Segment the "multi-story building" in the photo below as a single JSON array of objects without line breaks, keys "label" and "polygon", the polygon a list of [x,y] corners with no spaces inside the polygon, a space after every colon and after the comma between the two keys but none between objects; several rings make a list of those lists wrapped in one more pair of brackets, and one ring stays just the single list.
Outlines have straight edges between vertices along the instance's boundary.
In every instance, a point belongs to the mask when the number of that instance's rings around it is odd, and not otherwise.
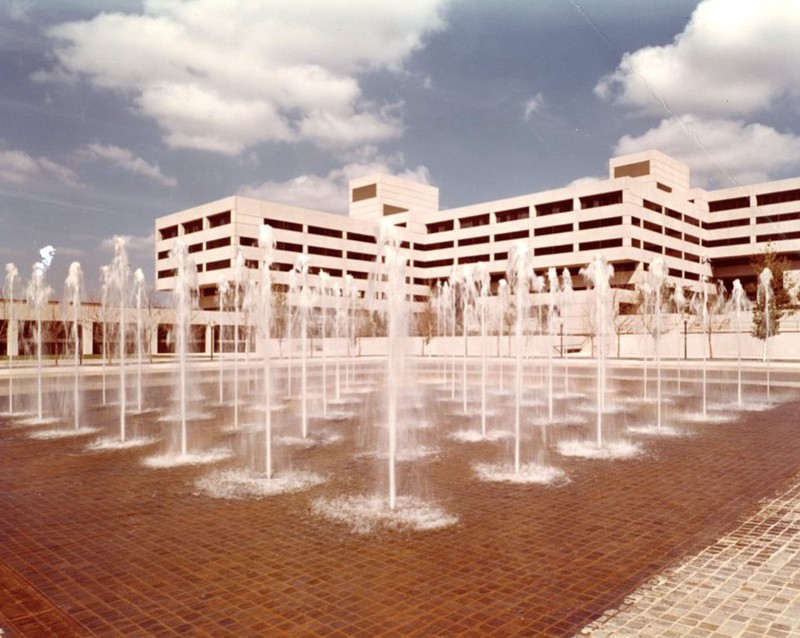
[{"label": "multi-story building", "polygon": [[259,225],[270,224],[277,242],[273,266],[275,283],[286,286],[298,255],[306,254],[312,279],[324,269],[334,281],[349,274],[361,292],[368,290],[376,265],[378,225],[384,220],[396,226],[409,255],[408,298],[422,304],[430,297],[433,284],[451,277],[454,267],[484,261],[494,284],[506,275],[510,251],[516,242],[527,241],[533,254],[533,269],[540,273],[551,267],[570,270],[576,291],[586,286],[579,272],[600,251],[614,267],[613,286],[631,291],[647,266],[658,254],[666,261],[670,283],[699,289],[705,279],[741,279],[746,283],[754,276],[749,266],[750,257],[770,244],[773,250],[789,258],[793,269],[800,268],[794,241],[800,237],[800,178],[712,191],[691,187],[687,165],[655,150],[610,159],[608,179],[440,211],[438,188],[383,174],[351,180],[349,214],[345,216],[237,196],[233,196],[156,219],[156,290],[169,291],[174,284],[176,262],[170,251],[181,237],[197,264],[201,307],[214,310],[219,304],[217,289],[221,279],[233,282],[236,257],[240,250],[247,268],[258,269],[262,253],[257,245]]}]

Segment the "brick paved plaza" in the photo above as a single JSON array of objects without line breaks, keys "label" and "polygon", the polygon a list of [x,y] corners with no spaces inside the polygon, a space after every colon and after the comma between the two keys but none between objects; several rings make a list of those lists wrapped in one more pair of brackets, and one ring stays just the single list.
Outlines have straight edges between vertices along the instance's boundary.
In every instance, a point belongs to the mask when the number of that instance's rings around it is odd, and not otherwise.
[{"label": "brick paved plaza", "polygon": [[[249,464],[248,441],[260,448],[264,440],[246,426],[264,418],[242,406],[243,432],[230,432],[231,406],[206,405],[210,419],[191,421],[190,446],[228,446],[235,454],[217,464],[151,469],[142,460],[165,450],[176,426],[152,413],[127,416],[129,431],[158,439],[147,447],[97,452],[86,448],[94,438],[118,431],[118,408],[100,407],[97,389],[87,392],[86,422],[102,429],[99,434],[53,439],[30,438],[45,426],[22,425],[17,417],[0,417],[0,625],[7,636],[574,636],[591,623],[596,636],[637,635],[754,635],[755,626],[782,636],[800,586],[797,562],[786,550],[797,546],[800,451],[797,411],[800,403],[787,387],[772,390],[784,400],[765,411],[739,411],[729,422],[696,422],[684,416],[699,409],[698,398],[685,370],[680,397],[673,377],[666,387],[665,421],[684,436],[624,436],[641,444],[644,453],[632,460],[592,460],[559,456],[554,445],[564,437],[594,437],[590,373],[572,381],[588,395],[555,401],[564,424],[545,427],[530,422],[544,410],[540,404],[525,407],[523,457],[527,461],[547,450],[548,461],[565,471],[569,480],[551,485],[517,485],[479,481],[471,465],[510,458],[510,440],[461,443],[447,436],[457,430],[478,428],[476,416],[458,415],[459,404],[435,400],[450,395],[433,384],[422,386],[408,414],[431,427],[415,430],[415,443],[438,451],[424,458],[398,465],[399,491],[432,501],[459,520],[453,526],[431,531],[381,529],[364,535],[312,512],[315,498],[375,492],[386,462],[372,454],[382,421],[380,394],[365,394],[355,416],[337,421],[310,420],[311,432],[342,436],[323,446],[276,446],[276,469],[311,469],[328,480],[304,492],[238,500],[213,498],[198,490],[196,481],[217,469]],[[624,399],[642,394],[641,372],[628,369],[623,379],[616,372],[614,401],[622,408],[605,416],[608,437],[621,436],[626,427],[653,420],[654,403]],[[753,615],[774,613],[770,623],[741,617],[714,625],[708,618],[733,601],[744,606],[749,598],[765,601]],[[735,388],[730,371],[713,371],[710,401],[735,407]],[[489,429],[511,429],[511,398],[495,399]],[[297,431],[296,404],[274,416],[277,434]],[[696,574],[699,594],[665,603]],[[150,386],[146,394],[149,405],[167,405],[170,392]],[[718,601],[705,616],[689,616],[704,598]],[[743,551],[750,570],[742,583],[734,578]],[[763,385],[746,385],[746,397],[763,396]],[[775,370],[773,380],[790,381],[796,374]],[[782,496],[771,515],[762,501]],[[640,620],[647,609],[668,619]],[[205,396],[215,395],[213,377],[208,376]],[[757,383],[763,375],[752,371],[746,378]]]}]

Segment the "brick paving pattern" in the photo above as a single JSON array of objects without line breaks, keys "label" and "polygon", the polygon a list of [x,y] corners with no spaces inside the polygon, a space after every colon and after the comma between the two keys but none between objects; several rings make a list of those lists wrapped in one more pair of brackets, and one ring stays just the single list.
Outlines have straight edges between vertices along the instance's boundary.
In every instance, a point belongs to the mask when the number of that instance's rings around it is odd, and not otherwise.
[{"label": "brick paving pattern", "polygon": [[582,631],[580,635],[594,638],[654,636],[672,637],[699,636],[756,638],[800,636],[800,481],[778,497],[765,502],[759,511],[717,542],[681,564],[654,578],[626,599],[623,607],[609,611]]},{"label": "brick paving pattern", "polygon": [[[432,532],[379,531],[365,536],[312,514],[310,503],[319,496],[371,493],[384,470],[382,460],[361,454],[378,438],[381,399],[373,397],[354,418],[326,424],[312,420],[312,432],[323,428],[344,437],[338,444],[281,450],[275,465],[322,472],[329,481],[306,492],[249,500],[221,500],[198,494],[194,482],[212,470],[205,465],[148,470],[141,459],[164,449],[175,425],[147,415],[128,415],[130,432],[158,436],[162,441],[147,448],[88,453],[89,436],[47,441],[28,438],[32,429],[0,416],[0,627],[12,636],[573,636],[663,572],[688,557],[724,549],[724,542],[750,530],[759,503],[797,484],[800,466],[796,400],[783,403],[766,412],[744,412],[726,424],[680,422],[683,408],[697,409],[697,397],[673,398],[666,417],[692,436],[642,438],[644,456],[628,461],[583,460],[550,455],[571,481],[561,486],[495,484],[476,480],[471,464],[510,458],[510,442],[461,444],[445,436],[457,428],[476,428],[475,419],[456,415],[430,401],[413,406],[415,417],[435,425],[415,432],[416,443],[440,448],[438,456],[398,466],[400,492],[423,494],[460,519],[455,526]],[[216,418],[191,423],[190,446],[229,445],[238,453],[221,467],[246,463],[245,442],[263,443],[256,433],[229,433],[230,408],[206,407]],[[576,422],[547,428],[526,426],[525,461],[543,441],[551,448],[559,437],[593,436],[593,424]],[[793,611],[767,579],[768,561],[751,566],[765,585],[737,595],[767,596],[762,614],[777,612],[769,631],[779,631],[780,618]],[[609,435],[641,420],[652,406],[639,401],[606,419]],[[112,436],[118,428],[115,408],[91,407],[86,419]],[[489,427],[509,427],[508,410],[490,419]],[[619,396],[640,392],[641,382],[623,382]],[[297,429],[288,417],[275,417],[276,428]],[[715,386],[716,397],[730,401],[730,387]],[[752,563],[766,557],[754,540]],[[216,386],[210,382],[207,396],[215,396]]]}]

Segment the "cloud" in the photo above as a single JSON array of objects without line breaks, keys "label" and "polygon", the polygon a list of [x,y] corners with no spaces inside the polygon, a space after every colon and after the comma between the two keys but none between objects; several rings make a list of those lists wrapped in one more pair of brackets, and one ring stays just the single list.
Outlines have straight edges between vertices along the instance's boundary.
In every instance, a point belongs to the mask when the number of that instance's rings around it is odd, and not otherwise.
[{"label": "cloud", "polygon": [[158,122],[169,146],[207,150],[232,155],[262,143],[310,142],[323,146],[346,146],[377,142],[399,136],[404,128],[396,106],[372,103],[364,97],[358,80],[363,73],[379,70],[399,72],[410,55],[424,46],[426,36],[445,26],[440,16],[445,0],[382,3],[378,11],[370,0],[350,0],[346,3],[321,3],[316,0],[288,0],[265,3],[260,0],[145,0],[141,14],[103,13],[89,20],[59,24],[47,30],[54,44],[55,66],[33,74],[38,81],[85,80],[94,87],[115,91],[130,101],[135,111]]},{"label": "cloud", "polygon": [[741,121],[700,117],[695,115],[685,115],[679,118],[665,119],[657,126],[638,136],[627,135],[620,139],[614,150],[615,155],[622,155],[650,149],[658,149],[688,164],[692,170],[693,183],[700,186],[707,186],[712,180],[722,187],[739,184],[767,181],[772,175],[800,165],[800,138],[790,133],[781,133],[770,127],[757,123],[747,124]]},{"label": "cloud", "polygon": [[524,105],[523,121],[529,121],[534,112],[538,110],[543,103],[543,97],[541,91],[534,96],[527,100]]},{"label": "cloud", "polygon": [[11,149],[5,150],[0,146],[0,180],[7,183],[20,185],[38,181],[47,181],[53,178],[65,185],[75,187],[80,185],[77,175],[70,168],[44,157],[36,158],[23,151]]},{"label": "cloud", "polygon": [[594,90],[600,97],[643,112],[663,114],[666,106],[675,113],[694,113],[709,116],[745,116],[769,109],[785,98],[796,102],[800,94],[800,67],[795,63],[800,56],[800,4],[783,0],[762,0],[758,2],[731,2],[727,0],[706,0],[697,6],[685,30],[670,45],[646,47],[625,55],[616,70],[599,81]]},{"label": "cloud", "polygon": [[106,160],[114,165],[134,174],[146,177],[168,187],[174,187],[178,184],[176,178],[164,176],[157,164],[151,164],[136,155],[130,150],[113,145],[103,145],[96,143],[92,143],[82,150],[83,154],[99,159]]},{"label": "cloud", "polygon": [[240,195],[317,210],[342,213],[347,211],[349,199],[349,179],[377,173],[391,174],[427,184],[431,184],[431,177],[428,169],[422,165],[412,169],[405,168],[402,154],[387,156],[378,155],[372,147],[353,154],[351,162],[324,175],[302,175],[283,182],[268,181],[258,185],[242,187]]}]

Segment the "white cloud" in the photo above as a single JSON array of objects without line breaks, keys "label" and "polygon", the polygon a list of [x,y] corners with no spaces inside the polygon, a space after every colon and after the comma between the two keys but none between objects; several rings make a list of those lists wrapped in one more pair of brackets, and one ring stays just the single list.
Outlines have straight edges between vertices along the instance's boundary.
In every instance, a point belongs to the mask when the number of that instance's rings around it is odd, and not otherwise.
[{"label": "white cloud", "polygon": [[543,97],[541,91],[534,96],[527,100],[524,105],[523,121],[529,121],[534,112],[538,110],[543,103]]},{"label": "white cloud", "polygon": [[165,186],[172,187],[177,186],[177,180],[172,177],[168,177],[163,174],[157,164],[152,164],[137,156],[130,150],[113,145],[103,145],[96,143],[92,143],[82,150],[83,154],[110,162],[114,165],[134,174],[143,176],[153,180]]},{"label": "white cloud", "polygon": [[800,55],[800,3],[783,0],[761,0],[754,2],[723,0],[704,0],[695,10],[685,30],[670,45],[646,47],[625,55],[617,69],[600,80],[595,89],[599,96],[645,112],[664,114],[664,101],[674,113],[694,113],[709,116],[744,116],[768,109],[784,98],[795,102],[800,95],[800,66],[796,62]]},{"label": "white cloud", "polygon": [[236,154],[259,143],[309,141],[321,145],[355,145],[388,139],[402,134],[402,122],[396,109],[366,102],[359,86],[359,75],[378,68],[399,72],[408,56],[423,46],[425,37],[443,26],[440,14],[444,0],[382,3],[378,9],[370,0],[324,3],[313,0],[284,0],[266,3],[261,0],[145,0],[142,14],[103,13],[90,20],[60,24],[47,31],[55,43],[56,66],[33,76],[43,82],[82,78],[96,87],[117,91],[131,100],[137,113],[155,120],[164,131],[164,139],[169,145]]},{"label": "white cloud", "polygon": [[745,124],[744,122],[685,115],[680,118],[665,119],[656,127],[637,137],[628,135],[620,139],[614,150],[616,156],[651,149],[658,149],[688,164],[692,170],[693,182],[699,186],[707,186],[712,179],[720,186],[767,181],[771,175],[800,165],[800,138],[790,133],[781,133],[770,127],[760,124]]},{"label": "white cloud", "polygon": [[419,166],[414,169],[405,168],[402,154],[387,156],[376,155],[374,148],[368,148],[354,154],[350,163],[325,175],[304,175],[282,182],[268,181],[259,185],[242,187],[240,195],[317,210],[342,213],[347,210],[349,198],[349,179],[377,173],[386,173],[428,184],[432,181],[427,167]]},{"label": "white cloud", "polygon": [[5,150],[0,147],[0,180],[13,184],[26,184],[39,181],[46,181],[53,178],[65,185],[74,187],[79,185],[79,181],[75,172],[63,165],[44,157],[36,158],[23,151],[11,149]]}]

